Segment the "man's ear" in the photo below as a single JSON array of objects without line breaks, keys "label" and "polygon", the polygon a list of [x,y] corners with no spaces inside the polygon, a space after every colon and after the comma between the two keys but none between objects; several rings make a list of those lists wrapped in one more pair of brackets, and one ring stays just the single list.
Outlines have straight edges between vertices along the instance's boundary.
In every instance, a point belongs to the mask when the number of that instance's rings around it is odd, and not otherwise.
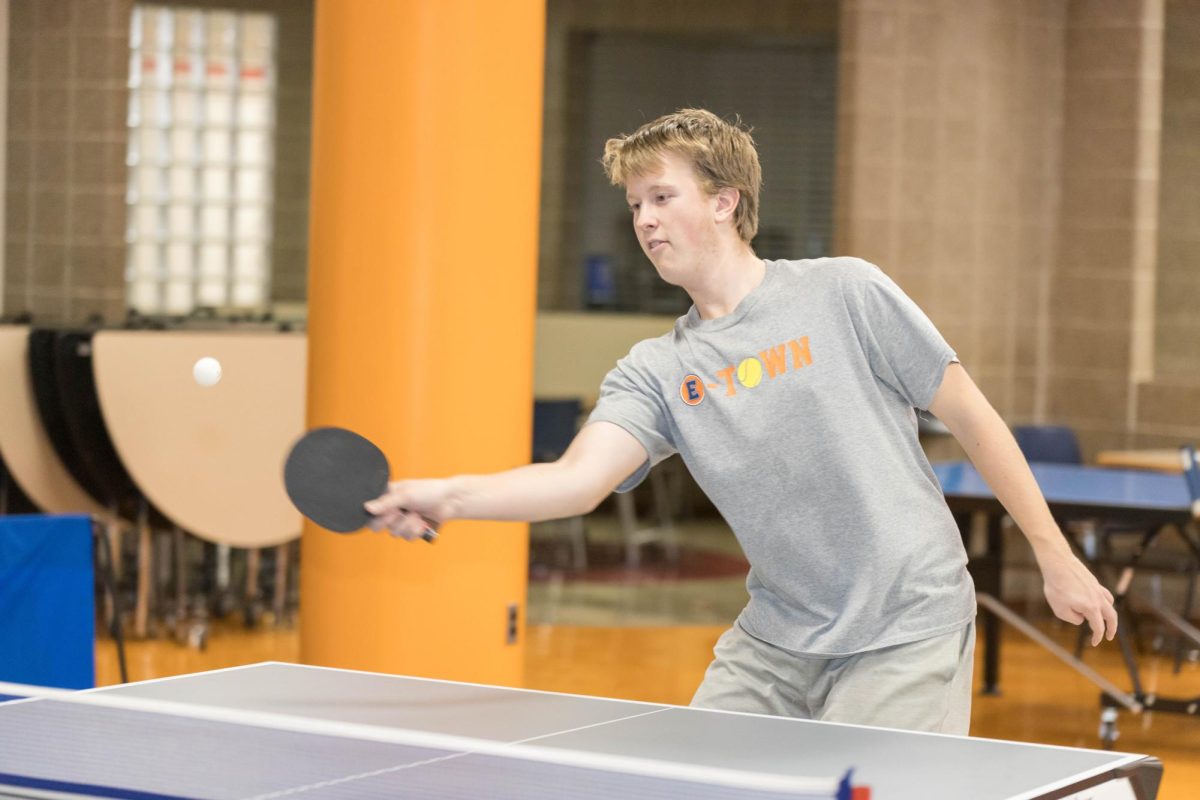
[{"label": "man's ear", "polygon": [[715,212],[715,217],[717,222],[725,222],[732,218],[740,200],[740,193],[737,189],[730,187],[725,187],[718,190],[716,197],[717,201]]}]

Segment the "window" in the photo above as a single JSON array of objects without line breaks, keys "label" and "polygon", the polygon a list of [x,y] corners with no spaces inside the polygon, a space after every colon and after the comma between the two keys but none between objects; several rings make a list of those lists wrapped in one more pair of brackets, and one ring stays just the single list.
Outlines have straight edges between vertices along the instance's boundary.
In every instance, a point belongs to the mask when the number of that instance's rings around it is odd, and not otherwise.
[{"label": "window", "polygon": [[127,262],[126,276],[129,306],[144,315],[187,314],[199,307],[251,309],[264,306],[269,297],[274,155],[276,21],[268,14],[139,5],[134,8],[131,40]]},{"label": "window", "polygon": [[603,31],[578,40],[583,68],[577,71],[571,91],[582,111],[573,114],[571,135],[583,143],[568,179],[579,219],[577,243],[560,261],[584,272],[582,302],[565,296],[564,307],[672,315],[685,314],[692,302],[685,292],[661,280],[642,252],[634,233],[622,190],[611,186],[596,162],[607,139],[679,108],[701,107],[731,120],[737,114],[752,127],[764,173],[758,233],[752,244],[758,256],[768,259],[828,256],[833,228],[837,50],[833,41],[800,39],[795,41],[739,39],[720,41],[681,35],[665,36]]}]

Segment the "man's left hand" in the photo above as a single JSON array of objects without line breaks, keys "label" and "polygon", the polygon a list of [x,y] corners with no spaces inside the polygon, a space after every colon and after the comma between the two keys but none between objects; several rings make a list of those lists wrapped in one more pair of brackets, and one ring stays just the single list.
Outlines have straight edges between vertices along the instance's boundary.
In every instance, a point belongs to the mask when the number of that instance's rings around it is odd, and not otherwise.
[{"label": "man's left hand", "polygon": [[1051,608],[1057,617],[1076,626],[1086,620],[1092,629],[1092,645],[1096,646],[1105,638],[1111,641],[1116,633],[1118,621],[1112,593],[1103,586],[1079,559],[1069,552],[1038,557],[1044,580],[1044,594]]}]

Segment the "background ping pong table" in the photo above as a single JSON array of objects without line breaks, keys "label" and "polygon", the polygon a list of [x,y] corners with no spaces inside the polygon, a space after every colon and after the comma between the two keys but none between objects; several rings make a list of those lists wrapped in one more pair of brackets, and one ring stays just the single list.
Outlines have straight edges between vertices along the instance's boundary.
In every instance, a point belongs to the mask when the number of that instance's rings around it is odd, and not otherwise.
[{"label": "background ping pong table", "polygon": [[[1000,604],[1004,558],[1002,524],[1006,511],[970,462],[961,461],[936,464],[932,467],[965,538],[969,535],[973,514],[980,513],[986,517],[986,552],[973,556],[969,565],[984,611],[980,627],[983,635],[984,693],[999,693],[1000,615],[1057,654],[1063,661],[1101,686],[1102,704],[1112,707],[1119,705],[1136,712],[1152,707],[1157,710],[1200,717],[1200,698],[1165,698],[1143,691],[1130,637],[1127,600],[1128,578],[1119,586],[1108,586],[1117,598],[1117,610],[1123,616],[1117,632],[1131,683],[1128,692],[1105,682],[1078,658],[1062,651]],[[1154,535],[1168,528],[1176,529],[1190,548],[1193,558],[1200,558],[1200,539],[1192,509],[1192,500],[1183,475],[1067,464],[1031,463],[1031,469],[1054,517],[1066,531],[1070,521],[1092,520],[1098,524],[1118,523],[1130,530]],[[1179,615],[1159,608],[1165,621],[1185,636],[1195,637],[1195,629]],[[1108,717],[1100,732],[1107,745],[1115,736],[1115,717]]]},{"label": "background ping pong table", "polygon": [[[266,663],[83,692],[90,701],[132,705],[162,702],[181,714],[148,713],[143,709],[32,699],[0,702],[0,796],[160,798],[196,797],[403,798],[670,798],[740,800],[792,797],[862,797],[866,786],[873,800],[981,800],[1095,797],[1154,799],[1163,769],[1156,759],[1138,755],[899,731],[277,663]],[[786,782],[811,783],[815,793],[785,793],[774,790]],[[724,780],[734,772],[759,788],[734,788]],[[851,769],[856,794],[844,780]]]}]

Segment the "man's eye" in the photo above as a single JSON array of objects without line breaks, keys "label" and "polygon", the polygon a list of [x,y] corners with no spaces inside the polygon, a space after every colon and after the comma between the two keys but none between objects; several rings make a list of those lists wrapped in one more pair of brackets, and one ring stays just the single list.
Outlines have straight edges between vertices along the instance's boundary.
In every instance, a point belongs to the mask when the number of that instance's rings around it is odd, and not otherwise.
[{"label": "man's eye", "polygon": [[668,198],[668,196],[664,194],[661,194],[656,196],[657,203],[658,202],[665,202]]},{"label": "man's eye", "polygon": [[639,204],[634,204],[629,206],[629,209],[631,213],[635,213],[638,209],[639,208]]}]

